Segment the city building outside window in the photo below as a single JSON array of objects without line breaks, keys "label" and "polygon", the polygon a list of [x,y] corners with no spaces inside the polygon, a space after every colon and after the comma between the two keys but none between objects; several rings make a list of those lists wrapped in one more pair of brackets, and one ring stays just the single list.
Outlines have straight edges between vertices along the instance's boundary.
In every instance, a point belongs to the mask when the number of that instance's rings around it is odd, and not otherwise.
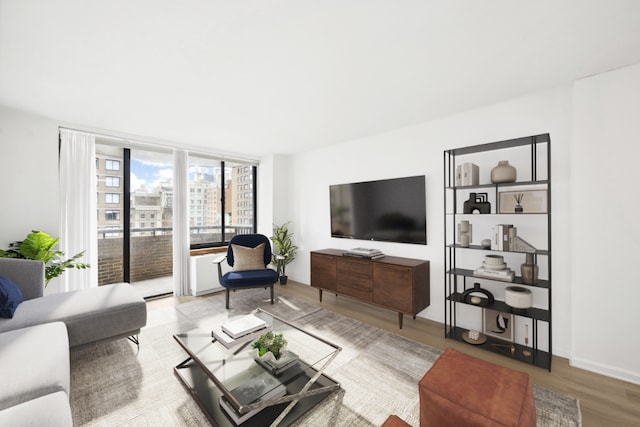
[{"label": "city building outside window", "polygon": [[118,210],[106,210],[105,213],[105,220],[110,221],[119,221],[120,219],[120,211]]}]

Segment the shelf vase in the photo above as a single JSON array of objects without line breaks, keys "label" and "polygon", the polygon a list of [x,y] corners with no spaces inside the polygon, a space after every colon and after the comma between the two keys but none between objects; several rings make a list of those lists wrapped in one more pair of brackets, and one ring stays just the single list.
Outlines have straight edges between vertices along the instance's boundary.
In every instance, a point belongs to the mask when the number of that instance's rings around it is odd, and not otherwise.
[{"label": "shelf vase", "polygon": [[517,173],[516,168],[509,164],[509,162],[505,160],[501,160],[491,171],[491,183],[506,183],[515,182],[517,178]]},{"label": "shelf vase", "polygon": [[521,271],[522,283],[532,285],[536,283],[538,279],[539,265],[535,264],[533,258],[533,254],[527,253],[526,256],[526,261],[521,266]]}]

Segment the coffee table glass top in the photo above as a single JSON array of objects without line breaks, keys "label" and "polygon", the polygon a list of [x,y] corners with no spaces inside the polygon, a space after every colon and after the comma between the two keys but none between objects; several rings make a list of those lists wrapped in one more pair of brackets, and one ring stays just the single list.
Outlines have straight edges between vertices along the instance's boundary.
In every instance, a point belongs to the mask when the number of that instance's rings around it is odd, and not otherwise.
[{"label": "coffee table glass top", "polygon": [[327,377],[321,374],[326,367],[337,355],[341,348],[316,335],[265,311],[258,309],[251,313],[264,320],[274,334],[282,333],[287,342],[286,354],[291,363],[273,368],[256,360],[257,350],[252,348],[252,344],[258,337],[229,349],[213,338],[211,331],[198,329],[173,336],[191,358],[217,386],[233,408],[240,414],[284,402],[292,402],[291,407],[301,398],[338,388],[339,384],[332,381],[326,382]]}]

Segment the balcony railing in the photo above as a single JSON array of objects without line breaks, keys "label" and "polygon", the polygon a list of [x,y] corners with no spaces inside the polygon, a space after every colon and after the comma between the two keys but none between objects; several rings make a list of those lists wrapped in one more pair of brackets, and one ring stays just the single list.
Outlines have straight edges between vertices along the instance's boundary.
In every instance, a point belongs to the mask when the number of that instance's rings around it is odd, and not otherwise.
[{"label": "balcony railing", "polygon": [[[132,283],[139,281],[172,275],[172,227],[156,227],[152,228],[131,228],[130,251],[130,279]],[[123,278],[123,242],[124,228],[116,229],[98,229],[98,279],[99,285],[121,282]],[[220,226],[190,226],[192,243],[222,242]],[[253,232],[253,227],[235,226],[227,226],[226,231],[226,238],[239,234],[249,234]]]},{"label": "balcony railing", "polygon": [[[171,235],[173,231],[173,227],[144,227],[140,228],[134,228],[130,229],[132,237],[143,235],[149,236],[162,235]],[[105,238],[122,238],[125,229],[121,227],[116,228],[103,228],[97,230],[98,239]],[[191,237],[195,234],[221,234],[221,226],[191,226],[190,231]],[[249,234],[253,232],[253,226],[226,226],[226,233],[228,236],[232,236],[240,234]]]}]

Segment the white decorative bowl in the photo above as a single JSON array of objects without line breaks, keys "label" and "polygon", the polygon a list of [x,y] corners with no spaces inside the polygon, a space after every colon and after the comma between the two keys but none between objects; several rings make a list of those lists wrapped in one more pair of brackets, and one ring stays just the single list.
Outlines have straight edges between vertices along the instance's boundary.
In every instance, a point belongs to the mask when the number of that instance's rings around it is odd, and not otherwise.
[{"label": "white decorative bowl", "polygon": [[505,289],[505,303],[511,307],[519,309],[526,309],[532,307],[532,292],[528,289],[523,287],[515,286],[510,286]]},{"label": "white decorative bowl", "polygon": [[485,269],[495,271],[502,270],[506,269],[507,265],[506,263],[498,264],[488,264],[485,262],[487,261],[483,262],[483,266]]},{"label": "white decorative bowl", "polygon": [[485,265],[497,265],[504,264],[504,257],[500,255],[495,255],[491,254],[493,255],[485,255],[484,262]]}]

